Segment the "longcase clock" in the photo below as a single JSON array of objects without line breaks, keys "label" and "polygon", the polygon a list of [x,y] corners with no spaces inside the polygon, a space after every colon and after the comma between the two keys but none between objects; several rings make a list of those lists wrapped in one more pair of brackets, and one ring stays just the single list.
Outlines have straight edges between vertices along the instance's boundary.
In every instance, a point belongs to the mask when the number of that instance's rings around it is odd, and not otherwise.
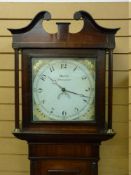
[{"label": "longcase clock", "polygon": [[[17,138],[27,141],[29,148],[30,170],[30,175],[98,175],[99,147],[102,141],[111,139],[115,134],[112,128],[112,88],[113,76],[112,72],[113,60],[113,50],[115,46],[115,34],[118,29],[109,29],[99,26],[93,19],[90,14],[84,11],[79,11],[74,14],[74,20],[78,20],[82,19],[84,23],[82,30],[77,33],[69,33],[69,23],[56,23],[58,27],[57,33],[51,34],[45,31],[43,21],[51,19],[50,13],[45,11],[44,11],[37,14],[30,24],[27,27],[19,29],[9,29],[13,36],[13,46],[15,53],[15,129],[13,133]],[[21,60],[22,70],[21,79],[22,83],[22,119],[20,119],[19,102],[19,81],[19,60]],[[106,100],[108,103],[107,108],[108,114],[106,118],[105,112]],[[108,77],[106,77],[106,66],[108,63]],[[105,86],[106,78],[108,78],[108,87]]]}]

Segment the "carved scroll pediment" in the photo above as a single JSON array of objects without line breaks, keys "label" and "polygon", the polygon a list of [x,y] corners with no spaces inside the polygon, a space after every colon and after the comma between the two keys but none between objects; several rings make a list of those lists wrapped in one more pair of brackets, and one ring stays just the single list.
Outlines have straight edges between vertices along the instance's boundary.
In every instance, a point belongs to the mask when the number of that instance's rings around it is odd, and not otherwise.
[{"label": "carved scroll pediment", "polygon": [[51,16],[49,12],[45,11],[38,13],[28,26],[25,27],[20,29],[9,29],[13,35],[13,47],[16,48],[26,48],[24,47],[31,48],[80,48],[78,47],[85,48],[114,48],[115,46],[114,34],[117,32],[118,28],[114,29],[110,29],[99,26],[94,20],[89,13],[88,13],[84,11],[79,11],[74,14],[74,20],[83,20],[84,22],[83,28],[77,33],[69,33],[69,24],[71,23],[64,23],[66,22],[60,23],[56,23],[58,27],[58,29],[57,33],[53,34],[48,33],[45,29],[43,23],[44,20],[51,20]]}]

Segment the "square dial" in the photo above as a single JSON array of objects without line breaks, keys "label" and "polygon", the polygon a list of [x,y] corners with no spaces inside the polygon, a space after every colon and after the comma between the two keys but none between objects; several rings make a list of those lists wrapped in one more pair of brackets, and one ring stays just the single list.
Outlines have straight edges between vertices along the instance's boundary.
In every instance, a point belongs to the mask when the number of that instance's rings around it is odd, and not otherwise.
[{"label": "square dial", "polygon": [[53,59],[39,58],[32,58],[32,94],[33,116],[33,121],[95,121],[95,70],[96,68],[95,59],[91,58],[76,59],[72,58],[61,58],[63,59],[57,58]]}]

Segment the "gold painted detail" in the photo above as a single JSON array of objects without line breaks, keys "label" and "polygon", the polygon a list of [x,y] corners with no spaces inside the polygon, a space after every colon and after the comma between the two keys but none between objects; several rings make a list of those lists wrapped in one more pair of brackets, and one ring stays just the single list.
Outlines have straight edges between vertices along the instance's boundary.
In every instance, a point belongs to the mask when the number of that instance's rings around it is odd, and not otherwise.
[{"label": "gold painted detail", "polygon": [[47,120],[48,119],[46,115],[44,115],[42,111],[40,109],[39,105],[35,105],[33,111],[33,117],[34,115],[37,119],[42,120]]}]

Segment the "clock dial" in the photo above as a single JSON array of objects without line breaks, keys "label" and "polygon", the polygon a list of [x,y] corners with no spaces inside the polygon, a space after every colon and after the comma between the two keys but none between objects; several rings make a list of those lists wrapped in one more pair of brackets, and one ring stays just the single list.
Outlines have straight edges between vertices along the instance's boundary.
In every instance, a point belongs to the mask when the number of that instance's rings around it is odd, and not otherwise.
[{"label": "clock dial", "polygon": [[32,93],[33,101],[33,121],[52,121],[50,120],[58,121],[75,121],[90,120],[94,120],[94,116],[95,110],[94,111],[95,87],[95,62],[91,61],[91,59],[85,59],[83,63],[79,60],[65,59],[61,59],[51,60],[51,61],[39,58],[33,58],[32,62],[33,66],[32,88],[33,94]]}]

